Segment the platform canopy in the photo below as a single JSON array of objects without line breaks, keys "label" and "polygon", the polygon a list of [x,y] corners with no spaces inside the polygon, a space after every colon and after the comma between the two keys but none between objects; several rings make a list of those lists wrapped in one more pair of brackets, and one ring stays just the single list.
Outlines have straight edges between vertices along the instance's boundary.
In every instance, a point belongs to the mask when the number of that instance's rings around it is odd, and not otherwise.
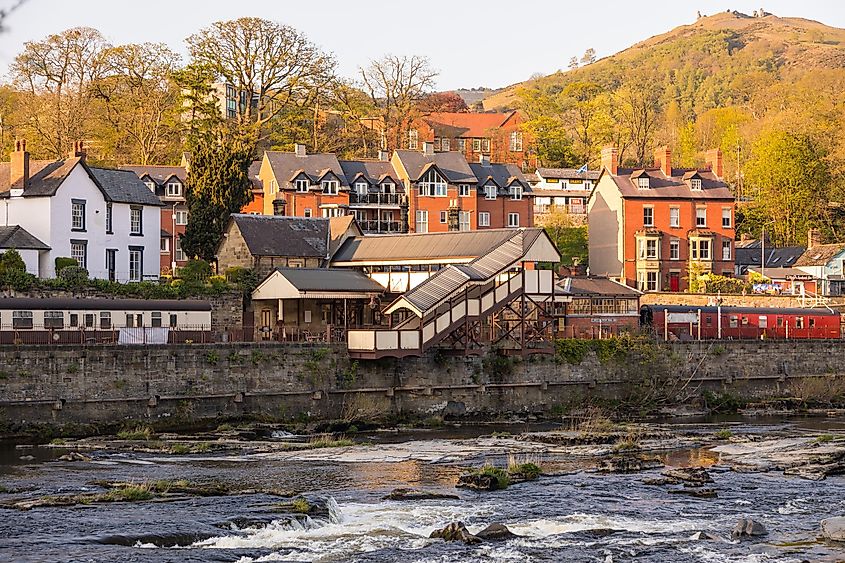
[{"label": "platform canopy", "polygon": [[276,268],[252,293],[252,300],[305,299],[361,299],[381,295],[385,288],[359,271],[335,268]]}]

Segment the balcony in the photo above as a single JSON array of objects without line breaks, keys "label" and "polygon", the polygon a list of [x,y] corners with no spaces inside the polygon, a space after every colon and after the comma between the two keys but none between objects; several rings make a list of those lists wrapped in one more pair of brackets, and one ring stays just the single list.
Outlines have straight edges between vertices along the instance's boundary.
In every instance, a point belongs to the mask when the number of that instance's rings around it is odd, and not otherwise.
[{"label": "balcony", "polygon": [[540,215],[550,213],[556,210],[560,210],[572,215],[582,215],[587,213],[586,206],[582,204],[556,205],[552,204],[534,204],[534,213]]},{"label": "balcony", "polygon": [[362,221],[357,221],[359,226],[365,234],[382,234],[399,233],[403,232],[401,229],[401,222],[397,221],[392,221],[364,220]]},{"label": "balcony", "polygon": [[355,192],[351,192],[349,196],[349,201],[350,205],[362,205],[385,206],[399,206],[404,200],[404,195],[396,193],[372,193],[362,194]]}]

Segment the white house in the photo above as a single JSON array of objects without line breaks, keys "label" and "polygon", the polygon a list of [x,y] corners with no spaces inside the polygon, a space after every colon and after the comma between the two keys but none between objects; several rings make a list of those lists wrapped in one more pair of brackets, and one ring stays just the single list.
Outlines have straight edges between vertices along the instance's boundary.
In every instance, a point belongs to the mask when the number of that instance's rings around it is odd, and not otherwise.
[{"label": "white house", "polygon": [[535,173],[532,187],[535,193],[534,204],[534,214],[541,222],[544,215],[555,209],[563,210],[577,220],[586,220],[586,205],[593,187],[599,176],[599,171],[582,171],[574,169],[552,168],[538,168]]},{"label": "white house", "polygon": [[159,279],[160,201],[133,172],[89,167],[80,142],[66,159],[57,161],[31,161],[24,141],[17,141],[9,163],[0,163],[0,224],[7,226],[19,225],[50,249],[40,253],[38,271],[40,277],[55,277],[55,258],[71,257],[88,270],[90,277],[124,282]]}]

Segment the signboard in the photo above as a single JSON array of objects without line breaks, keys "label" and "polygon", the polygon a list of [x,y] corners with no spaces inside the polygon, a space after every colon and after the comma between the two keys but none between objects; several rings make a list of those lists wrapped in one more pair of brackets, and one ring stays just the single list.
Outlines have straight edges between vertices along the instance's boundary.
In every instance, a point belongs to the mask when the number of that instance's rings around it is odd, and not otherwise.
[{"label": "signboard", "polygon": [[569,179],[568,182],[570,184],[583,184],[583,179]]},{"label": "signboard", "polygon": [[759,293],[763,294],[770,293],[780,293],[780,289],[781,289],[778,285],[769,283],[763,283],[759,284],[753,284],[752,289],[753,293]]},{"label": "signboard", "polygon": [[698,314],[695,312],[668,312],[668,323],[683,323],[688,324],[690,323],[697,324],[698,320]]}]

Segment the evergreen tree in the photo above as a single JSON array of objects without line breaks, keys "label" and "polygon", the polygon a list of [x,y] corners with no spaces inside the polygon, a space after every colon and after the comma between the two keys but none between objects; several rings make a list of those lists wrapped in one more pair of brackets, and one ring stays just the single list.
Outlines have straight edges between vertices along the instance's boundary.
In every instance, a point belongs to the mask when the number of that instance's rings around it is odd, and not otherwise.
[{"label": "evergreen tree", "polygon": [[191,169],[186,182],[186,198],[190,219],[185,232],[181,237],[182,247],[188,256],[200,258],[207,261],[212,261],[230,214],[238,212],[251,199],[251,185],[248,170],[253,158],[253,144],[243,137],[219,132],[203,135],[193,144],[192,151]]}]

